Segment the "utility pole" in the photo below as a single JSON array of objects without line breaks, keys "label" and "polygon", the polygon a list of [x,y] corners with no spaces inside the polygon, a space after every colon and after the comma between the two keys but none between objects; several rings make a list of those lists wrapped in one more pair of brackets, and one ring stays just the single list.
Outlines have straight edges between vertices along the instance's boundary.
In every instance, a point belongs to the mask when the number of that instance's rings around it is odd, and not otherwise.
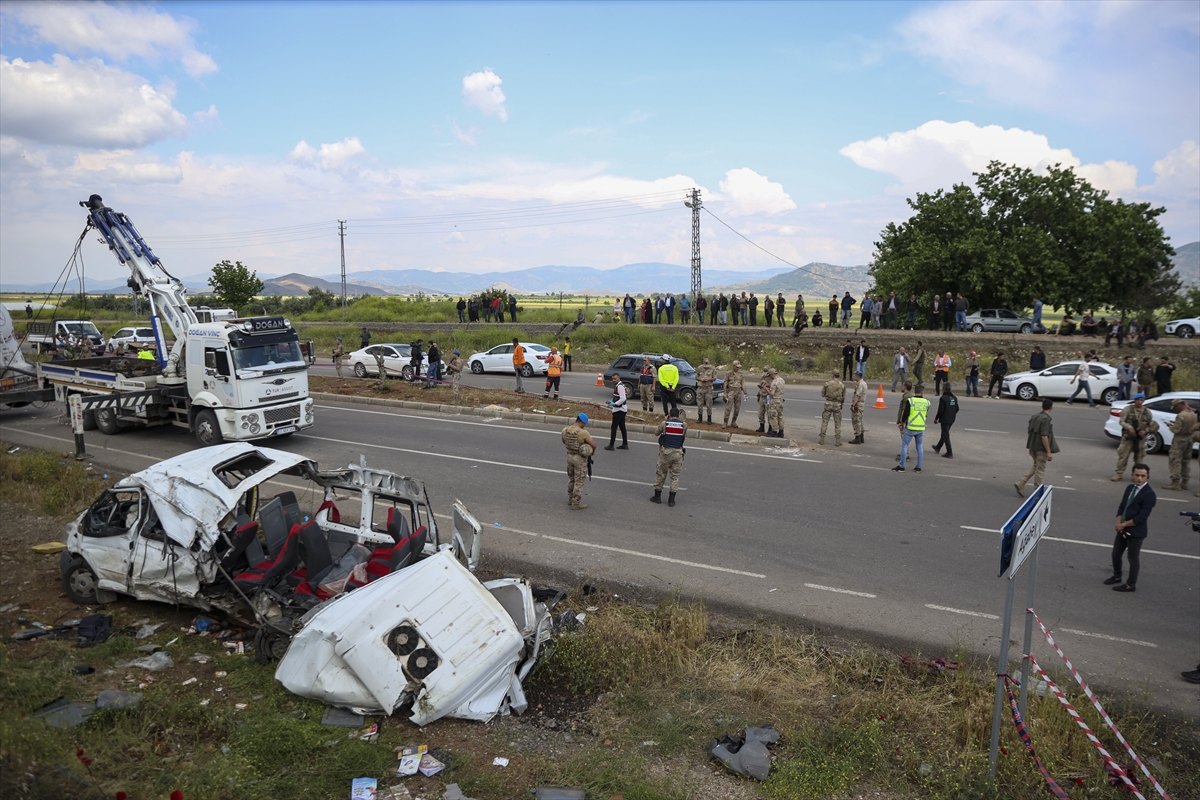
[{"label": "utility pole", "polygon": [[342,316],[346,317],[347,302],[346,279],[345,246],[344,248],[345,224],[346,220],[338,220],[341,257],[341,294]]},{"label": "utility pole", "polygon": [[685,206],[692,208],[692,246],[691,269],[691,291],[694,303],[702,294],[701,260],[700,243],[700,209],[703,207],[699,189],[693,188],[685,201]]}]

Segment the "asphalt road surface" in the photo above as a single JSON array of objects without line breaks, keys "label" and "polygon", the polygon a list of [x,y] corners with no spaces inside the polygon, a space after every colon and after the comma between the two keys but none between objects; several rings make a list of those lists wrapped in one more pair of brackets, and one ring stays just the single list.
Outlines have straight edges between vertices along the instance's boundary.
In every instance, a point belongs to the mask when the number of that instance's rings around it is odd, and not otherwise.
[{"label": "asphalt road surface", "polygon": [[[425,480],[436,510],[447,512],[454,497],[462,499],[485,526],[485,553],[535,573],[539,568],[615,581],[649,592],[679,591],[755,615],[787,617],[820,628],[945,656],[960,646],[994,658],[998,655],[1005,581],[998,578],[999,528],[1020,504],[1012,485],[1030,463],[1024,448],[1026,422],[1038,404],[964,397],[954,432],[955,459],[934,456],[927,440],[924,472],[892,473],[900,440],[894,422],[898,395],[886,393],[887,410],[868,409],[866,445],[818,448],[819,387],[799,385],[787,389],[786,426],[799,448],[760,448],[698,441],[688,448],[677,507],[650,504],[657,446],[649,437],[632,436],[630,451],[598,452],[594,479],[585,485],[586,511],[567,510],[564,452],[556,428],[320,401],[316,426],[289,438],[267,443],[337,466],[359,459]],[[1194,713],[1197,691],[1177,676],[1200,660],[1200,539],[1177,513],[1200,505],[1191,493],[1159,491],[1136,594],[1115,593],[1101,583],[1109,574],[1113,524],[1123,485],[1109,482],[1117,448],[1101,431],[1108,409],[1058,405],[1052,415],[1061,449],[1046,473],[1055,490],[1051,528],[1040,546],[1035,608],[1078,669],[1096,686],[1143,692],[1155,706]],[[89,431],[86,445],[97,461],[132,471],[192,448],[195,440],[181,428],[131,429],[111,437]],[[56,408],[0,411],[0,437],[19,444],[71,450],[72,435]],[[603,403],[610,391],[594,386],[595,375],[577,371],[564,376],[564,394]],[[1026,588],[1024,573],[1018,583],[1012,654],[1019,659]],[[1166,456],[1149,456],[1154,486],[1167,482]],[[1033,650],[1042,665],[1059,663],[1038,633]],[[470,376],[472,382],[501,387],[513,378]],[[753,408],[743,411],[742,427],[755,426]]]}]

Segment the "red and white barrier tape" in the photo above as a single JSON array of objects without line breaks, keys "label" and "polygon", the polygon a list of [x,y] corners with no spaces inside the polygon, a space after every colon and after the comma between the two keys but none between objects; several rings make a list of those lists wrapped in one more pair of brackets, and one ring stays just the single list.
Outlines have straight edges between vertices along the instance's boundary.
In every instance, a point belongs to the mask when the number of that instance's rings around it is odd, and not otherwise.
[{"label": "red and white barrier tape", "polygon": [[1005,689],[1011,710],[1012,717],[1020,738],[1030,756],[1041,773],[1051,791],[1058,800],[1070,800],[1069,795],[1057,784],[1036,753],[1030,736],[1022,718],[1018,704],[1010,687],[1018,683],[1005,674]]},{"label": "red and white barrier tape", "polygon": [[[1169,796],[1154,777],[1117,728],[1096,697],[1058,645],[1047,628],[1032,608],[1028,608],[1027,612],[1033,614],[1048,643],[1052,646],[1102,718],[1155,789],[1164,800],[1170,800]],[[1126,784],[1136,796],[1143,797],[1126,777]],[[1049,679],[1039,667],[1038,673],[1050,684]],[[1076,721],[1082,726],[1083,724],[1076,713]],[[1036,665],[1031,654],[1029,656],[1031,663]],[[1057,691],[1061,702],[1066,702]],[[1089,735],[1093,739],[1093,743],[1099,746],[1095,739]]]}]

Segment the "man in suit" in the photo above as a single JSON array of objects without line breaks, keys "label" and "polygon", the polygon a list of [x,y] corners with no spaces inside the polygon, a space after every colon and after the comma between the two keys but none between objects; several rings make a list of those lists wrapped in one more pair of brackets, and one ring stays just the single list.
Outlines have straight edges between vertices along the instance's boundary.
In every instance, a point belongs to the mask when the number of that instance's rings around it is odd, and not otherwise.
[{"label": "man in suit", "polygon": [[[1115,529],[1116,535],[1112,552],[1113,575],[1104,581],[1105,585],[1111,585],[1115,592],[1135,592],[1140,565],[1140,550],[1148,534],[1148,519],[1157,501],[1154,490],[1149,484],[1149,468],[1145,463],[1134,464],[1132,475],[1132,482],[1126,489],[1117,510]],[[1122,554],[1128,553],[1129,571],[1127,580],[1122,581]]]}]

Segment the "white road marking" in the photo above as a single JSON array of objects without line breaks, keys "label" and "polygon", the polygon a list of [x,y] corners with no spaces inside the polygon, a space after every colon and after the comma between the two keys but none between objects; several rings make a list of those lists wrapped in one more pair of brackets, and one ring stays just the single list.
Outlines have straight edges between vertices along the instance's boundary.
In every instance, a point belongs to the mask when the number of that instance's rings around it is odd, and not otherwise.
[{"label": "white road marking", "polygon": [[869,598],[876,598],[877,596],[873,594],[849,590],[809,583],[805,583],[804,586],[809,588],[837,593]]},{"label": "white road marking", "polygon": [[[1045,535],[1042,539],[1052,541],[1105,548],[1111,548],[1112,544],[1101,542],[1094,542],[1049,536]],[[1194,555],[1144,549],[1139,552],[1194,560],[1200,560],[1200,556]],[[1000,530],[966,525],[959,525],[963,529],[992,533],[1000,533]]]},{"label": "white road marking", "polygon": [[931,609],[976,617],[993,620],[999,620],[1000,616],[980,612],[976,612],[960,609],[931,604],[925,604],[925,607]]},{"label": "white road marking", "polygon": [[541,538],[553,541],[615,552],[628,555],[710,570],[729,573],[751,577],[765,579],[766,575],[682,560],[620,548],[575,540],[541,533]]},{"label": "white road marking", "polygon": [[851,468],[860,468],[886,471],[890,468],[865,465],[853,465],[852,463]]},{"label": "white road marking", "polygon": [[979,432],[992,433],[1003,434],[1008,432],[992,430],[984,429],[968,429],[963,430],[974,432]]},{"label": "white road marking", "polygon": [[1071,634],[1117,642],[1143,646],[1153,648],[1158,648],[1157,644],[1145,641],[1122,638],[1104,634],[1095,633],[1072,629],[1058,628],[1056,632]]},{"label": "white road marking", "polygon": [[1160,494],[1156,499],[1168,502],[1177,502],[1186,503],[1190,502],[1189,500],[1172,498],[1166,497],[1162,497]]},{"label": "white road marking", "polygon": [[957,475],[939,474],[935,476],[956,479],[964,479],[968,480],[981,481],[982,478],[967,476]]},{"label": "white road marking", "polygon": [[1086,441],[1100,441],[1093,437],[1077,437],[1061,436],[1057,436],[1056,438],[1065,440]]},{"label": "white road marking", "polygon": [[[138,453],[107,447],[102,450],[104,452],[111,452],[130,456],[157,461],[163,460],[156,456],[149,455],[142,453]],[[67,439],[33,431],[21,430],[22,434],[35,436],[69,444],[74,445],[73,439]]]}]

